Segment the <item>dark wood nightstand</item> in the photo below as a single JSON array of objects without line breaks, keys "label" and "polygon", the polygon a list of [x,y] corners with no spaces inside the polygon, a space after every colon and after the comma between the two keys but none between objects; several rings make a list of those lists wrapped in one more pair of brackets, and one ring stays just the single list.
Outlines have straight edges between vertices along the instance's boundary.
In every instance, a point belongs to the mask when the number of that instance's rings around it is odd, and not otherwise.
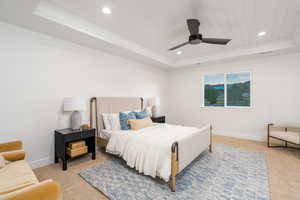
[{"label": "dark wood nightstand", "polygon": [[55,163],[58,163],[60,158],[62,160],[63,164],[63,170],[67,170],[67,162],[71,157],[66,154],[66,153],[67,148],[70,142],[81,141],[79,140],[84,140],[88,149],[88,153],[92,153],[92,159],[95,160],[96,158],[95,134],[95,129],[77,130],[65,129],[61,129],[63,130],[56,130],[55,133]]},{"label": "dark wood nightstand", "polygon": [[165,123],[165,116],[161,116],[157,117],[151,117],[152,121],[155,123]]}]

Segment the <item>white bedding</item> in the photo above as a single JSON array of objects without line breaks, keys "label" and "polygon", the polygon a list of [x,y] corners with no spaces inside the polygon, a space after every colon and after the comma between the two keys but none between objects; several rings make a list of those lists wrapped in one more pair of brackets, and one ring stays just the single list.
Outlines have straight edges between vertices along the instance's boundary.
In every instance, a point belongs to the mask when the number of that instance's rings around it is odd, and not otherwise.
[{"label": "white bedding", "polygon": [[209,146],[209,125],[206,126],[200,129],[199,128],[165,124],[157,124],[154,126],[138,130],[118,131],[111,131],[110,138],[106,150],[109,153],[121,156],[126,161],[128,166],[135,168],[139,172],[153,177],[160,176],[163,180],[168,181],[171,174],[171,147],[174,142],[177,141],[179,145],[179,172],[183,169],[203,151]]},{"label": "white bedding", "polygon": [[[121,132],[126,133],[127,133],[133,130],[116,130],[102,129],[100,132],[100,137],[106,140],[109,140],[113,132],[119,131],[117,132],[119,133],[123,133]],[[153,123],[154,125],[158,125],[158,123]]]}]

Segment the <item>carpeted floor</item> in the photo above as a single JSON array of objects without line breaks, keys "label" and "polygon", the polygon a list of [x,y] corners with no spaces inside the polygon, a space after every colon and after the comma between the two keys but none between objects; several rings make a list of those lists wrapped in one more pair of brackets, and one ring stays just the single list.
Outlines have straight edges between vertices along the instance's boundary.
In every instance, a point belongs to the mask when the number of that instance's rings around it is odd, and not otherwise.
[{"label": "carpeted floor", "polygon": [[[280,200],[284,199],[289,200],[298,200],[300,195],[300,161],[298,157],[299,156],[297,151],[292,151],[277,149],[270,149],[266,147],[266,143],[239,139],[215,135],[213,138],[214,144],[224,144],[253,151],[262,152],[266,152],[269,177],[269,183],[271,198],[273,200]],[[73,161],[69,163],[69,167],[67,171],[61,171],[61,164],[54,164],[33,170],[40,181],[51,178],[61,183],[63,190],[64,200],[84,200],[107,199],[104,194],[103,194],[84,181],[78,174],[83,170],[99,164],[111,159],[111,156],[101,152],[97,152],[97,159],[93,161],[87,156]]]},{"label": "carpeted floor", "polygon": [[125,162],[119,159],[115,159],[84,170],[79,175],[90,184],[105,194],[112,200],[147,200],[152,199],[179,200],[183,199],[190,200],[198,199],[207,200],[232,199],[239,200],[269,200],[269,193],[268,176],[266,162],[266,154],[261,152],[254,152],[238,148],[225,145],[216,144],[213,149],[212,153],[205,151],[190,165],[182,172],[177,177],[176,192],[172,192],[169,187],[168,183],[155,180],[148,176],[141,175],[134,170],[126,166]]}]

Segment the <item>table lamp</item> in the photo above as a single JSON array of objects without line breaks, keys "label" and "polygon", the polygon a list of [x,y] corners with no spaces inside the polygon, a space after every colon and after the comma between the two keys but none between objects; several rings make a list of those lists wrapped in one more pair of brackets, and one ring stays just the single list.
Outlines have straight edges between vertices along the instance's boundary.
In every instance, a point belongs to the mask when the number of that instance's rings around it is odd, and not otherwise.
[{"label": "table lamp", "polygon": [[152,108],[152,112],[154,117],[159,117],[160,115],[160,99],[159,97],[155,97],[150,100],[153,107]]},{"label": "table lamp", "polygon": [[84,111],[86,108],[86,102],[85,98],[81,97],[66,97],[68,98],[64,98],[64,102],[63,103],[64,107],[64,111],[70,111],[72,112],[71,117],[71,128],[72,130],[76,130],[80,129],[81,123],[81,112],[79,111]]}]

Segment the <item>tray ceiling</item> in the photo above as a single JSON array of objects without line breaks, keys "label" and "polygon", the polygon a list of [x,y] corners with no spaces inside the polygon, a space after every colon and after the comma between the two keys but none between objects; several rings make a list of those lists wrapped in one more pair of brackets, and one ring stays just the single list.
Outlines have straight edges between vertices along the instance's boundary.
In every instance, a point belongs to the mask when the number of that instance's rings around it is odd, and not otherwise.
[{"label": "tray ceiling", "polygon": [[[283,1],[279,0],[229,0],[225,1],[213,0],[154,0],[150,1],[142,0],[111,1],[103,0],[30,0],[21,2],[16,0],[1,0],[0,5],[0,20],[28,28],[87,46],[130,57],[153,64],[172,68],[192,65],[192,64],[250,55],[268,51],[276,51],[297,48],[297,36],[299,24],[297,20],[300,16],[300,1],[296,0]],[[222,46],[206,44],[190,45],[181,48],[182,54],[178,55],[174,52],[169,52],[168,48],[186,41],[189,35],[186,24],[186,18],[196,18],[200,20],[200,33],[207,37],[231,38],[233,40],[226,46]],[[100,11],[104,6],[108,6],[112,12],[108,17]],[[266,35],[260,38],[256,35],[261,31],[265,31]]]}]

